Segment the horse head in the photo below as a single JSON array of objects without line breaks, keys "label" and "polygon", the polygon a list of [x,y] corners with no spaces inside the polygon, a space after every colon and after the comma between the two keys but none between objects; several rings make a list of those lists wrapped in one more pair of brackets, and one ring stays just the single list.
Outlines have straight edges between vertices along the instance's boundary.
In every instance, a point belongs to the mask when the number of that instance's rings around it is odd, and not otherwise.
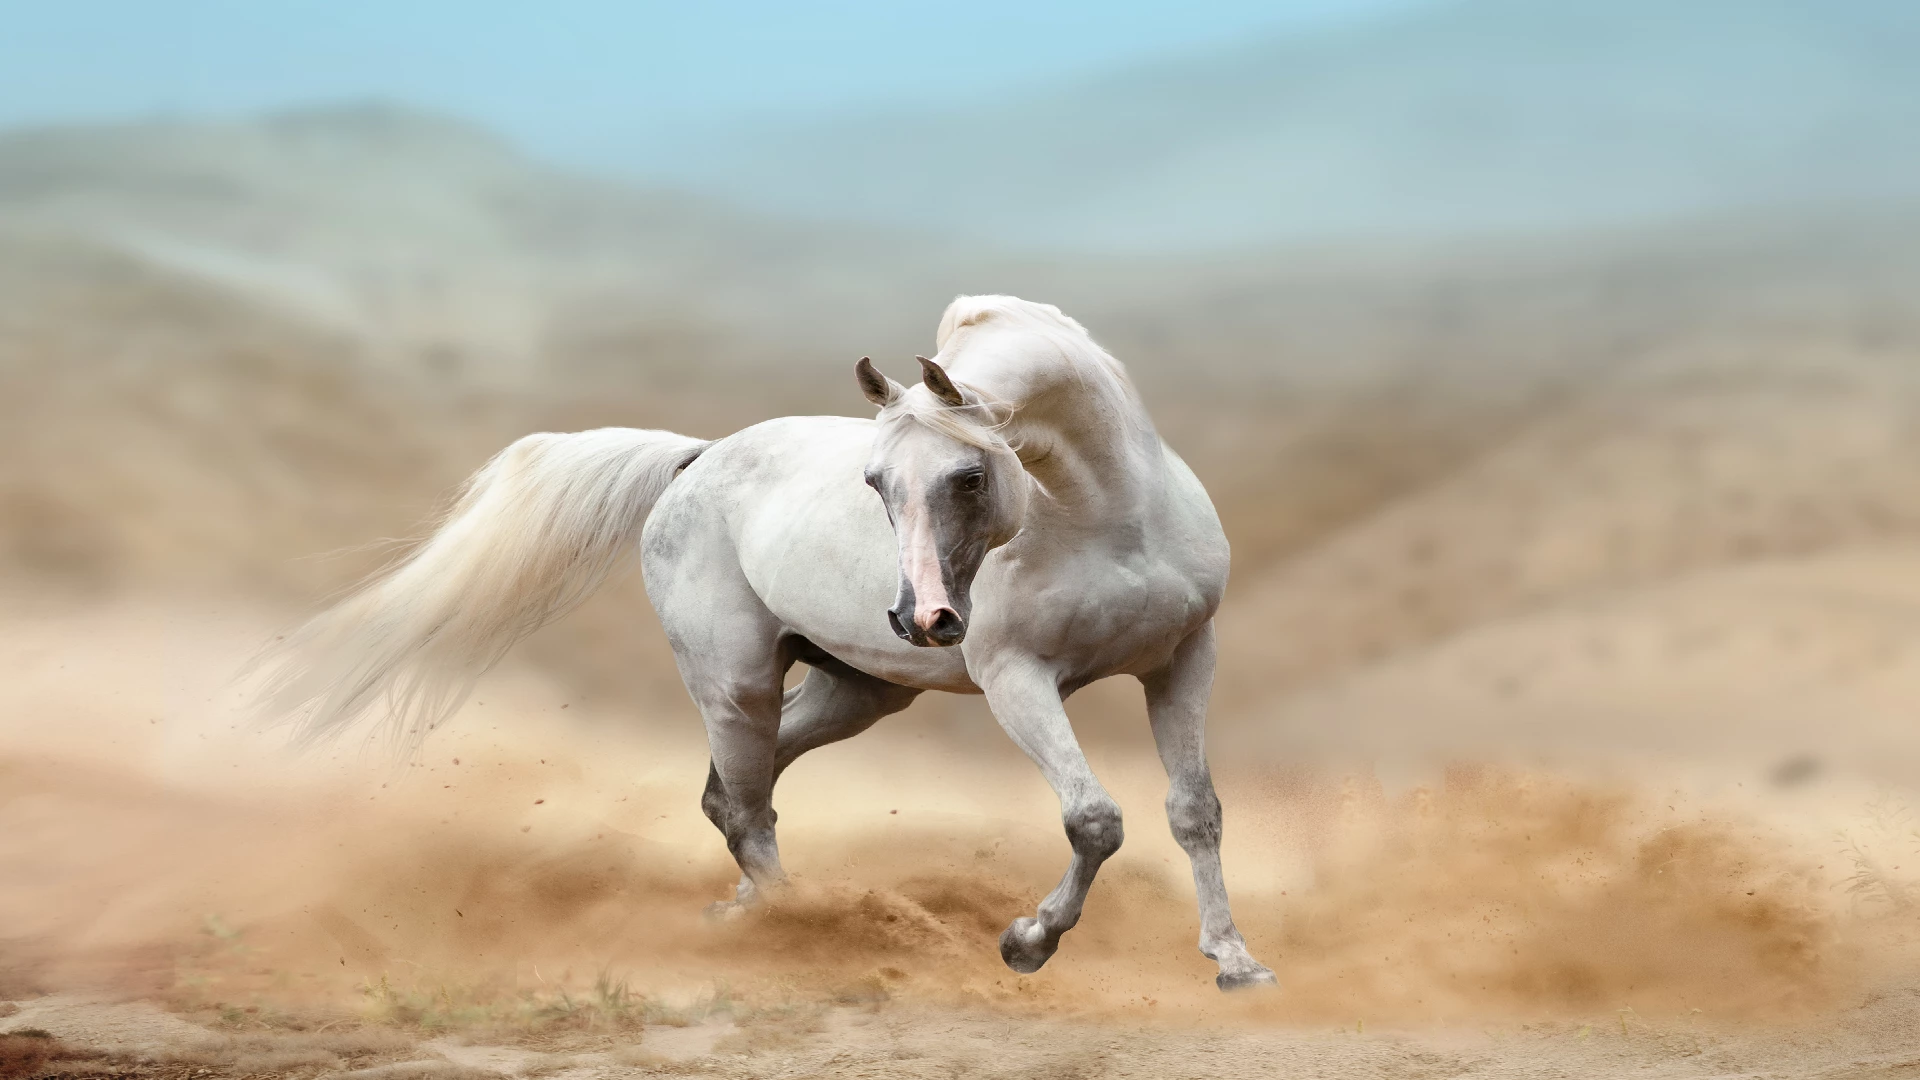
[{"label": "horse head", "polygon": [[879,494],[895,531],[899,558],[899,590],[887,617],[897,636],[920,647],[954,646],[964,640],[971,611],[970,587],[987,553],[1013,539],[1025,516],[1028,483],[1022,464],[1000,431],[1008,419],[1006,408],[953,381],[938,363],[921,356],[922,384],[910,389],[878,372],[865,357],[855,367],[861,391],[881,409],[872,456],[865,470],[865,482]]}]

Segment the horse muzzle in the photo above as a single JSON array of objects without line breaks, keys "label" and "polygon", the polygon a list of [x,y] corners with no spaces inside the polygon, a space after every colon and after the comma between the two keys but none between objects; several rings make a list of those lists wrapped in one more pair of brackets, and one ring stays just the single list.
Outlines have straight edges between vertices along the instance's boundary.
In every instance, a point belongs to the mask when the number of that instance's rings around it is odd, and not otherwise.
[{"label": "horse muzzle", "polygon": [[949,607],[941,607],[925,613],[915,612],[910,606],[904,611],[897,606],[888,610],[888,620],[895,634],[903,640],[918,647],[948,647],[960,644],[965,639],[966,623],[961,615]]}]

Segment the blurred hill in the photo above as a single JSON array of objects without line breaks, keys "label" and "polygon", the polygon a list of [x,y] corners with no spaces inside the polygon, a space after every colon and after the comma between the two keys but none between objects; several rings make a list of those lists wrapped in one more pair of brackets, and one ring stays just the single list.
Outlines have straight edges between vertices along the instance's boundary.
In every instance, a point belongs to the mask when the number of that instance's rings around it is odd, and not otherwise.
[{"label": "blurred hill", "polygon": [[1282,239],[1455,237],[1492,231],[1567,230],[1740,210],[1798,210],[1920,196],[1920,11],[1903,0],[1438,0],[1374,22],[1120,70],[1082,84],[1035,89],[988,104],[771,121],[750,129],[717,131],[649,152],[656,175],[781,215],[945,229],[1023,246],[1138,249],[1221,248]]},{"label": "blurred hill", "polygon": [[[343,584],[385,556],[377,538],[413,535],[438,498],[500,446],[526,431],[619,423],[721,435],[769,415],[865,411],[847,369],[863,353],[904,377],[955,292],[1008,291],[1060,303],[1130,365],[1164,432],[1211,488],[1235,545],[1222,704],[1250,710],[1506,627],[1514,634],[1602,596],[1684,594],[1706,575],[1920,541],[1920,216],[1887,209],[1703,218],[1682,225],[1453,246],[1273,246],[1208,257],[1029,257],[926,234],[781,223],[699,200],[563,174],[459,123],[390,107],[358,106],[223,123],[176,122],[46,130],[0,137],[0,580],[9,588],[232,591],[291,605]],[[584,686],[621,691],[673,679],[631,583],[533,643],[530,655]]]},{"label": "blurred hill", "polygon": [[[1591,368],[1528,418],[1488,438],[1480,452],[1456,461],[1430,484],[1396,493],[1319,544],[1238,583],[1236,640],[1265,691],[1354,671],[1492,626],[1678,586],[1740,566],[1768,566],[1920,539],[1920,321],[1899,311],[1891,294],[1878,304],[1815,302],[1807,295],[1654,332],[1610,363]],[[1273,636],[1257,628],[1268,624],[1313,628],[1311,633]],[[1617,327],[1633,316],[1623,310],[1609,320]],[[1501,676],[1522,683],[1539,672]]]},{"label": "blurred hill", "polygon": [[31,130],[0,136],[0,229],[85,242],[312,327],[475,380],[522,384],[556,334],[585,332],[566,309],[609,302],[651,325],[736,319],[743,304],[758,305],[753,323],[778,324],[805,316],[806,303],[783,303],[788,284],[824,259],[845,268],[846,283],[814,276],[800,295],[808,299],[866,285],[887,271],[883,252],[906,246],[888,235],[785,226],[675,193],[622,187],[547,168],[487,133],[448,117],[378,103],[310,109],[233,122],[168,121]]}]

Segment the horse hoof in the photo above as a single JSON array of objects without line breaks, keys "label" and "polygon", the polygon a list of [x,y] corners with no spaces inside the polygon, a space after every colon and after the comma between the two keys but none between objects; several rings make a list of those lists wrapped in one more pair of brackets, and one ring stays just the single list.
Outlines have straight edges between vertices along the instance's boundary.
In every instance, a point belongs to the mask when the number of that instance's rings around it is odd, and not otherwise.
[{"label": "horse hoof", "polygon": [[1271,970],[1264,967],[1259,967],[1248,971],[1231,973],[1223,971],[1216,976],[1216,985],[1222,992],[1232,992],[1256,988],[1277,986],[1277,978]]},{"label": "horse hoof", "polygon": [[1023,974],[1030,974],[1038,971],[1057,950],[1059,940],[1047,940],[1043,927],[1033,917],[1022,917],[1015,920],[1000,937],[1000,951],[1004,962],[1014,971]]}]

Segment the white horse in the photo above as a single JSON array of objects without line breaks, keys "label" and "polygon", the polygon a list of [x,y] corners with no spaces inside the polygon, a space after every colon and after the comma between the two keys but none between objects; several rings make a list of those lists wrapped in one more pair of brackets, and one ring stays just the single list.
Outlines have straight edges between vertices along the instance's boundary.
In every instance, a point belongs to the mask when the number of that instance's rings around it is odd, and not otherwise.
[{"label": "white horse", "polygon": [[[382,702],[391,735],[409,752],[461,704],[476,679],[522,637],[571,608],[608,577],[638,540],[646,586],[709,735],[712,765],[702,804],[744,873],[728,911],[751,905],[782,881],[771,796],[779,774],[804,752],[858,734],[927,690],[983,694],[1003,729],[1036,763],[1058,796],[1073,860],[1058,887],[999,939],[1004,962],[1023,974],[1040,969],[1078,918],[1096,871],[1122,844],[1121,811],[1091,771],[1063,710],[1063,698],[1094,680],[1125,673],[1144,683],[1153,738],[1171,780],[1165,806],[1174,836],[1190,857],[1201,917],[1200,951],[1218,963],[1221,989],[1273,983],[1232,921],[1220,862],[1221,814],[1202,744],[1215,660],[1213,617],[1228,575],[1229,548],[1204,487],[1158,436],[1123,367],[1057,308],[1000,295],[958,298],[944,314],[920,384],[907,389],[860,360],[855,373],[878,418],[792,417],[764,422],[715,442],[633,428],[531,436],[517,441],[475,476],[436,533],[403,561],[287,639],[269,693],[277,712],[302,715],[306,738],[331,734]],[[784,676],[796,661],[810,668],[800,685],[783,693]]]}]

